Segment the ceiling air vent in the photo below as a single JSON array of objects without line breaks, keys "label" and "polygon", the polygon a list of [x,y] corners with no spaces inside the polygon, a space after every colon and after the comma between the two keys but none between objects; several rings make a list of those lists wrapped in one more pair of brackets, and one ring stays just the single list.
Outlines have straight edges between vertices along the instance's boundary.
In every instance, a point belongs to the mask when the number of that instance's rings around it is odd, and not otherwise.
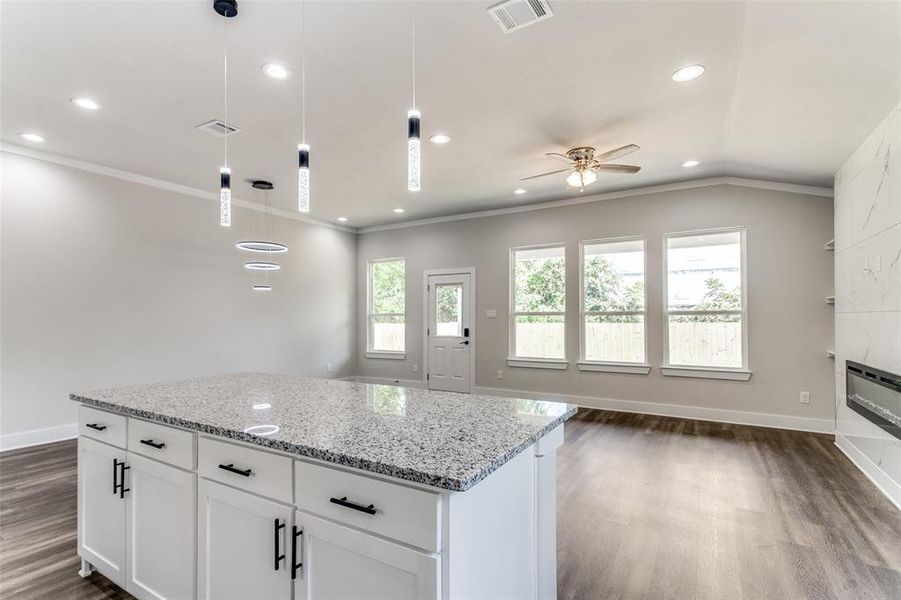
[{"label": "ceiling air vent", "polygon": [[221,120],[217,119],[214,119],[207,122],[197,125],[196,128],[202,131],[209,133],[218,137],[223,137],[240,132],[240,129]]},{"label": "ceiling air vent", "polygon": [[553,14],[547,0],[508,0],[489,8],[488,11],[503,32],[510,33],[537,22],[550,18]]}]

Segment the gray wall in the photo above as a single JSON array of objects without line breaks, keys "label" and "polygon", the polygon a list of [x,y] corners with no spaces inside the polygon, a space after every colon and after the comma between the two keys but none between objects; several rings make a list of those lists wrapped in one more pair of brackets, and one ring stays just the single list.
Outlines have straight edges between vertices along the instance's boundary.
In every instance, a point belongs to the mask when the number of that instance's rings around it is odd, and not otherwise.
[{"label": "gray wall", "polygon": [[901,441],[849,409],[845,404],[846,390],[845,360],[852,360],[901,375],[901,105],[899,105],[850,158],[835,176],[835,227],[836,364],[837,443],[901,508]]},{"label": "gray wall", "polygon": [[[361,291],[358,318],[360,376],[414,379],[413,364],[422,365],[422,271],[426,269],[475,266],[477,271],[476,314],[476,385],[549,394],[559,394],[822,419],[817,427],[831,429],[834,416],[832,362],[824,354],[833,341],[833,315],[824,298],[832,292],[832,254],[824,251],[824,243],[833,237],[833,214],[830,198],[734,186],[718,186],[660,193],[497,216],[360,234],[358,242],[357,285]],[[663,377],[657,368],[662,360],[662,236],[669,232],[742,225],[747,227],[750,366],[754,376],[747,383]],[[585,373],[575,370],[579,347],[578,302],[578,244],[580,240],[641,234],[648,238],[647,270],[649,362],[655,366],[650,375]],[[567,259],[567,352],[571,367],[565,372],[510,368],[505,364],[508,348],[508,249],[514,246],[566,242]],[[368,259],[403,255],[407,261],[407,355],[404,361],[365,358],[365,274]],[[811,392],[811,405],[799,404],[799,390]],[[485,318],[486,309],[497,309],[497,319]],[[497,369],[504,370],[505,380],[496,380]],[[591,405],[589,397],[579,401]]]},{"label": "gray wall", "polygon": [[2,152],[2,431],[8,441],[13,434],[70,424],[76,420],[76,409],[67,394],[75,390],[247,370],[326,376],[326,364],[332,364],[332,376],[349,376],[355,373],[355,235],[286,218],[274,218],[275,237],[289,245],[289,252],[279,257],[284,269],[270,277],[275,289],[269,293],[252,292],[252,274],[241,266],[248,255],[235,249],[234,242],[261,230],[263,213],[236,208],[231,229],[220,229],[216,202]]}]

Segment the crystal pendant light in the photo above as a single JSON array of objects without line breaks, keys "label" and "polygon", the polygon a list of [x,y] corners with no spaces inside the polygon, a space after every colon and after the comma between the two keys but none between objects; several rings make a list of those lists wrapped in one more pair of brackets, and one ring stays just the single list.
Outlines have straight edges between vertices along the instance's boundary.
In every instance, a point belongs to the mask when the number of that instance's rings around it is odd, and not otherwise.
[{"label": "crystal pendant light", "polygon": [[[226,19],[224,30],[223,85],[224,121],[228,126],[228,19],[235,17],[237,13],[237,0],[214,0],[213,5],[214,11]],[[224,156],[223,165],[220,169],[220,225],[224,227],[231,227],[231,171],[228,165],[228,139],[230,132],[226,131],[224,138]]]},{"label": "crystal pendant light", "polygon": [[305,48],[306,44],[305,27],[305,0],[301,5],[301,77],[302,99],[301,130],[301,142],[298,146],[298,211],[304,213],[310,212],[310,181],[309,160],[310,148],[305,139],[305,111],[306,107],[305,62]]},{"label": "crystal pendant light", "polygon": [[416,72],[415,63],[415,16],[412,28],[412,108],[407,112],[408,126],[408,191],[417,191],[421,190],[421,146],[420,142],[421,114],[416,108],[415,90],[416,92],[415,77]]}]

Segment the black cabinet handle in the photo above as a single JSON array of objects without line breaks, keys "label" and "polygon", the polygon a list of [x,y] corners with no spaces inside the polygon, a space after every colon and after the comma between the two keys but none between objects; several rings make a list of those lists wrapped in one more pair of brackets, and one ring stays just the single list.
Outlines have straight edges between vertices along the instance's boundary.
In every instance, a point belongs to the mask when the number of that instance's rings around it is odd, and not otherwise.
[{"label": "black cabinet handle", "polygon": [[165,445],[165,443],[159,443],[155,442],[151,439],[143,440],[143,439],[139,441],[141,442],[139,443],[150,446],[157,449],[162,449]]},{"label": "black cabinet handle", "polygon": [[130,491],[130,488],[125,488],[125,471],[131,468],[126,465],[125,461],[121,461],[121,462],[114,458],[113,461],[113,494],[118,493],[120,498],[124,498],[126,492]]},{"label": "black cabinet handle", "polygon": [[97,423],[88,423],[87,422],[86,427],[97,430],[98,431],[103,431],[107,428],[105,425],[101,425]]},{"label": "black cabinet handle", "polygon": [[245,477],[249,477],[253,471],[250,468],[243,470],[234,467],[233,463],[226,464],[228,465],[222,464],[217,465],[219,468]]},{"label": "black cabinet handle", "polygon": [[279,552],[279,532],[286,527],[286,523],[280,523],[279,518],[274,518],[274,570],[279,571],[279,563],[286,558],[286,554]]},{"label": "black cabinet handle", "polygon": [[298,560],[298,555],[297,542],[298,538],[303,536],[303,528],[300,529],[296,526],[292,526],[292,556],[291,579],[296,580],[298,571],[302,570],[303,562],[302,564],[303,555],[302,557],[303,547],[301,544],[300,562]]},{"label": "black cabinet handle", "polygon": [[330,498],[330,502],[335,504],[371,515],[375,515],[377,511],[372,504],[365,506],[348,501],[346,496],[339,499],[334,497]]}]

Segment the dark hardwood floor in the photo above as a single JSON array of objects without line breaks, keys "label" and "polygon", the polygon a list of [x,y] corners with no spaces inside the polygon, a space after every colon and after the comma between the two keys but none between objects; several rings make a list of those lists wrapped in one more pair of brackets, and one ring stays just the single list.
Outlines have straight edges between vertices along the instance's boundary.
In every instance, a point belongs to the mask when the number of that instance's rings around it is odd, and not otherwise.
[{"label": "dark hardwood floor", "polygon": [[[566,441],[558,460],[558,591],[560,600],[615,598],[776,598],[901,599],[901,515],[832,444],[832,436],[605,411],[583,410],[567,424]],[[0,454],[0,598],[100,599],[129,597],[97,573],[84,580],[77,575],[76,534],[76,448],[72,441]]]}]

